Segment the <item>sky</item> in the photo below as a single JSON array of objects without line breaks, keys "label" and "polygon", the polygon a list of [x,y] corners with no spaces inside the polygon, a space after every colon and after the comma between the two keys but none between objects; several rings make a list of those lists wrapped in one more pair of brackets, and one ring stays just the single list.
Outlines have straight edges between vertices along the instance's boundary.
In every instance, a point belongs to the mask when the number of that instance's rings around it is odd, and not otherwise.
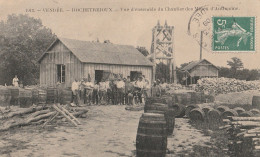
[{"label": "sky", "polygon": [[[192,36],[188,34],[188,27],[189,21],[195,11],[195,7],[205,6],[209,8],[215,7],[238,8],[234,11],[230,10],[209,10],[201,19],[211,18],[214,16],[241,16],[256,17],[256,21],[258,20],[260,0],[230,0],[228,1],[220,0],[216,2],[184,0],[163,0],[159,1],[151,0],[113,0],[109,1],[105,0],[39,0],[0,0],[0,16],[1,20],[5,20],[8,14],[27,14],[36,18],[40,18],[45,26],[49,28],[59,37],[91,41],[99,39],[100,41],[109,40],[113,43],[117,44],[139,46],[143,46],[150,50],[152,39],[152,30],[159,20],[163,26],[166,19],[169,26],[174,26],[174,45],[175,61],[177,65],[199,59],[200,51],[200,47],[198,43]],[[237,57],[241,59],[245,68],[254,69],[260,69],[260,63],[259,42],[257,38],[259,37],[259,22],[256,22],[256,52],[214,52],[209,48],[203,50],[203,57],[217,66],[227,66],[227,60],[233,57]],[[72,12],[72,9],[79,9],[82,8],[109,8],[113,11],[97,12]],[[197,28],[194,22],[190,29],[194,34],[203,28]],[[209,46],[212,42],[210,37],[205,37],[204,40]],[[132,7],[134,9],[149,9],[152,11],[131,11]],[[62,8],[63,12],[50,12],[51,9],[61,10]],[[159,7],[165,10],[158,11]],[[43,12],[46,8],[49,12]],[[212,29],[210,24],[208,29]],[[185,10],[180,10],[181,7]],[[31,12],[33,10],[36,12]]]}]

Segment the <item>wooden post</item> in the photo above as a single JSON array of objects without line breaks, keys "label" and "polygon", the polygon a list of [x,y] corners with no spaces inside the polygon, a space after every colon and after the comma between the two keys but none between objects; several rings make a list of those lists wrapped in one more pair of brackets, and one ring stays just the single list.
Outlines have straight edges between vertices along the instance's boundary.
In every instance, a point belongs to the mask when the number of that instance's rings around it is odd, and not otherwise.
[{"label": "wooden post", "polygon": [[202,60],[202,47],[203,35],[203,31],[201,31],[201,35],[200,46],[200,60]]}]

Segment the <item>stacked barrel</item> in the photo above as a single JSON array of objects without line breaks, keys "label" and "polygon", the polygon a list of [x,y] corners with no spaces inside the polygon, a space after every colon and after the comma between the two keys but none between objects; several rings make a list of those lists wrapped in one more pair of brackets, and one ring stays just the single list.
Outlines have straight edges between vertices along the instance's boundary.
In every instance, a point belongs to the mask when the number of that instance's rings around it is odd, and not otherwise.
[{"label": "stacked barrel", "polygon": [[30,90],[23,89],[19,89],[19,101],[20,107],[28,107],[32,105],[32,91]]},{"label": "stacked barrel", "polygon": [[147,98],[145,104],[144,108],[144,112],[141,117],[139,123],[136,140],[136,153],[137,157],[163,157],[166,155],[167,143],[167,136],[173,134],[174,127],[175,121],[175,110],[176,108],[174,104],[174,99],[173,97],[164,95],[165,96],[159,97],[153,97]]},{"label": "stacked barrel", "polygon": [[155,113],[164,115],[166,121],[167,131],[168,135],[172,135],[174,129],[175,119],[175,111],[173,107],[173,103],[174,103],[171,96],[163,96],[165,97],[155,98],[148,98],[146,102],[145,103],[144,112],[147,113]]},{"label": "stacked barrel", "polygon": [[19,104],[19,88],[17,87],[8,87],[8,89],[9,89],[11,93],[11,97],[10,104],[13,105],[18,106]]},{"label": "stacked barrel", "polygon": [[50,104],[51,103],[56,103],[57,102],[58,94],[57,88],[53,87],[47,87],[47,98],[46,103]]},{"label": "stacked barrel", "polygon": [[167,131],[166,122],[165,118],[163,114],[149,113],[143,113],[140,119],[137,132],[136,141],[136,156],[139,157],[163,157],[166,155],[167,143]]},{"label": "stacked barrel", "polygon": [[0,106],[5,106],[5,107],[10,105],[11,97],[11,91],[9,89],[2,86],[0,86]]}]

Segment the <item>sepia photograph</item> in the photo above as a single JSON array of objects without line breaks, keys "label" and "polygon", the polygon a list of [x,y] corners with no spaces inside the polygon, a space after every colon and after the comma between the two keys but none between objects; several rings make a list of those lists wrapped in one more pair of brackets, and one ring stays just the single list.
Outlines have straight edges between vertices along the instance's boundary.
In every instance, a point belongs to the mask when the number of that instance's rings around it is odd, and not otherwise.
[{"label": "sepia photograph", "polygon": [[260,75],[259,30],[260,0],[227,0],[212,1],[200,0],[196,1],[190,0],[73,0],[0,0],[0,157],[260,157]]}]

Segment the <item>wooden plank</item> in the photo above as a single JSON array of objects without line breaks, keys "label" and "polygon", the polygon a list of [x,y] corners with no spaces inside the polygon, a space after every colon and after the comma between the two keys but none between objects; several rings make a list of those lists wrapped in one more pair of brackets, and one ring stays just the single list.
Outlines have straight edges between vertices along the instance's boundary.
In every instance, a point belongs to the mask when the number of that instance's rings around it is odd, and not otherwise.
[{"label": "wooden plank", "polygon": [[230,118],[234,121],[260,121],[260,117],[232,117]]},{"label": "wooden plank", "polygon": [[68,120],[73,124],[76,126],[79,125],[74,121],[67,115],[65,114],[67,113],[65,113],[54,104],[53,107],[54,109],[60,113]]}]

